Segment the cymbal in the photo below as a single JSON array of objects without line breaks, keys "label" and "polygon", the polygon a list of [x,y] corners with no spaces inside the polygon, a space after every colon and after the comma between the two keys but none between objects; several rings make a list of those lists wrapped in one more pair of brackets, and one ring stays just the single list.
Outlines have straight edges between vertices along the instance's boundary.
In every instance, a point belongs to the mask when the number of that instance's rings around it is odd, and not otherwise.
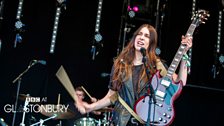
[{"label": "cymbal", "polygon": [[112,112],[113,110],[113,108],[108,107],[104,107],[106,108],[103,108],[95,111],[106,112]]},{"label": "cymbal", "polygon": [[25,99],[27,98],[31,98],[31,96],[24,94],[19,94],[19,97],[18,98],[23,101],[27,100]]},{"label": "cymbal", "polygon": [[41,99],[38,97],[33,97],[28,94],[19,94],[18,99],[22,101],[26,101],[26,99],[29,103],[36,104],[40,104],[41,103]]},{"label": "cymbal", "polygon": [[75,113],[71,110],[67,108],[65,108],[65,106],[61,104],[57,105],[49,104],[45,105],[40,105],[39,109],[40,113],[46,116],[50,117],[56,115],[55,119],[70,119],[74,117],[75,115]]}]

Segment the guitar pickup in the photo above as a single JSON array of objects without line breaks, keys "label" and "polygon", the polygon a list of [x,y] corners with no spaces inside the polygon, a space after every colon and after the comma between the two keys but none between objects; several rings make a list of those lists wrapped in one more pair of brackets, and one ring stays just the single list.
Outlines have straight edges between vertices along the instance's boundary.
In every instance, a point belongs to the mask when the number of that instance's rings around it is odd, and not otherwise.
[{"label": "guitar pickup", "polygon": [[161,91],[157,90],[156,92],[156,96],[158,96],[163,99],[164,99],[165,95],[165,93]]},{"label": "guitar pickup", "polygon": [[170,83],[170,81],[163,79],[162,78],[161,84],[165,86],[165,87],[169,87]]}]

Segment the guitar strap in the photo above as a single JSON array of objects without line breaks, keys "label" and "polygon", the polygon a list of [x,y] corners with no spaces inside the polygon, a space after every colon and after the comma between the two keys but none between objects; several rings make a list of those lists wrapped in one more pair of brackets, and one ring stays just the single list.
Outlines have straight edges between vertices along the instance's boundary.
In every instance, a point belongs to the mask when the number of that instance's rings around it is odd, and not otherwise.
[{"label": "guitar strap", "polygon": [[119,95],[120,94],[116,94],[118,95],[118,101],[128,110],[130,114],[142,124],[145,124],[145,122],[132,110],[129,106]]}]

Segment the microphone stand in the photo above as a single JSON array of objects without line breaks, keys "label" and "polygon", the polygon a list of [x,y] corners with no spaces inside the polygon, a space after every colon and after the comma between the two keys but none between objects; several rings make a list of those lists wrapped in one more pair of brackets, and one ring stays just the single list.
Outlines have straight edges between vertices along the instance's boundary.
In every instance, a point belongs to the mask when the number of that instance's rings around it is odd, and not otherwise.
[{"label": "microphone stand", "polygon": [[27,68],[27,69],[24,70],[18,77],[13,80],[13,83],[18,82],[17,87],[16,99],[15,104],[15,113],[14,111],[12,126],[16,125],[15,124],[15,122],[17,111],[18,97],[19,96],[20,88],[22,77],[32,66],[36,64],[36,62],[32,62],[31,60],[31,62]]},{"label": "microphone stand", "polygon": [[[149,82],[148,86],[151,94],[149,94],[149,100],[148,105],[149,103],[148,112],[148,116],[146,126],[150,126],[150,119],[151,107],[151,103],[150,105],[151,98],[153,100],[152,103],[156,104],[156,102],[155,93],[153,88],[150,82]],[[145,70],[148,80],[150,80],[150,69],[149,71],[148,66],[146,60],[147,60],[145,55],[144,57],[143,55],[142,61],[144,65],[145,69]]]}]

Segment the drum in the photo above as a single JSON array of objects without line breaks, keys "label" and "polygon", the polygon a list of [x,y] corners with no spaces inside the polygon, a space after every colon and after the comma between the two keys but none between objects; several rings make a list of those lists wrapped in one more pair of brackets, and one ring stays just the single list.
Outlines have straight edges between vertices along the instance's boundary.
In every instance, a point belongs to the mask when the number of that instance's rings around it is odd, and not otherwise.
[{"label": "drum", "polygon": [[85,118],[81,118],[77,120],[74,122],[74,126],[96,126],[96,122],[98,122],[94,119],[89,117],[83,117]]}]

